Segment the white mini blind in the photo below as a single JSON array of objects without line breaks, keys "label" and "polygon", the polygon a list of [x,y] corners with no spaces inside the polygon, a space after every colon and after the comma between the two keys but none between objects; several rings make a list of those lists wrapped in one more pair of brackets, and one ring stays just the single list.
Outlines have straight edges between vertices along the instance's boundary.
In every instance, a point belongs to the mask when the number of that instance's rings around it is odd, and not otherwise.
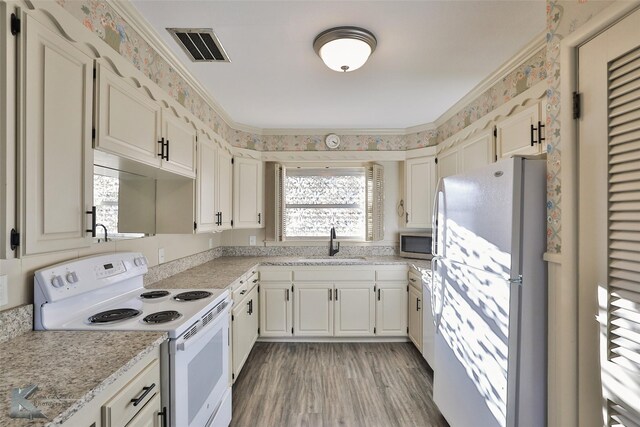
[{"label": "white mini blind", "polygon": [[376,241],[383,240],[384,236],[384,170],[382,165],[374,164],[367,167],[366,174],[366,202],[367,206],[366,217],[366,235],[368,241]]},{"label": "white mini blind", "polygon": [[[609,63],[609,77],[608,81],[609,97],[609,244],[608,256],[609,278],[608,289],[607,360],[635,374],[640,373],[640,49],[636,49]],[[640,426],[640,415],[637,394],[632,391],[640,385],[626,384],[627,392],[616,391],[615,401],[608,400],[608,425]]]}]

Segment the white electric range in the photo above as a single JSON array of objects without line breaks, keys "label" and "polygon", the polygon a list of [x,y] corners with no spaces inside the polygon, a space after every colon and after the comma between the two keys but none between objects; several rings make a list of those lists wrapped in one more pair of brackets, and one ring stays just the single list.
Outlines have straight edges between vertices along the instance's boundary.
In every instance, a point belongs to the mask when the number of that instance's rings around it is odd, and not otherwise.
[{"label": "white electric range", "polygon": [[200,290],[188,289],[152,290],[143,288],[143,277],[148,271],[146,258],[140,253],[125,252],[87,257],[51,266],[37,271],[34,282],[34,330],[138,331],[166,331],[170,340],[161,347],[162,399],[166,414],[165,418],[172,427],[228,426],[231,419],[231,392],[228,373],[230,296],[228,290],[212,289]]}]

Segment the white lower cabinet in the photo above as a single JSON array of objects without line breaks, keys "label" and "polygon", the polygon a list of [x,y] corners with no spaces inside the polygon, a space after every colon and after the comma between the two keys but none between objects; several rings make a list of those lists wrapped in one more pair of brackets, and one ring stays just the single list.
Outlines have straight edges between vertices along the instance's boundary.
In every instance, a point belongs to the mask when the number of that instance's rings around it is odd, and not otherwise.
[{"label": "white lower cabinet", "polygon": [[406,282],[399,282],[395,283],[377,283],[376,310],[376,335],[381,336],[406,336],[407,332],[407,288],[408,286]]},{"label": "white lower cabinet", "polygon": [[373,283],[343,283],[341,284],[336,284],[334,292],[335,299],[334,306],[334,336],[370,336],[374,335],[375,321],[375,308],[374,287]]},{"label": "white lower cabinet", "polygon": [[121,375],[84,405],[61,425],[67,427],[85,426],[90,427],[158,427],[166,425],[161,405],[162,401],[160,375],[160,348],[155,348]]},{"label": "white lower cabinet", "polygon": [[423,313],[423,298],[421,286],[421,282],[418,282],[419,289],[411,285],[409,288],[408,315],[408,336],[418,349],[422,352],[422,335]]},{"label": "white lower cabinet", "polygon": [[260,290],[260,335],[263,337],[285,337],[292,336],[293,332],[292,321],[292,298],[291,291],[292,285],[288,282],[280,282],[266,283],[262,282]]},{"label": "white lower cabinet", "polygon": [[316,337],[372,337],[376,336],[399,337],[407,337],[407,267],[394,265],[383,269],[376,269],[371,266],[348,266],[302,267],[288,270],[282,267],[261,268],[260,323],[260,336],[266,338],[299,337],[303,338]]},{"label": "white lower cabinet", "polygon": [[258,315],[258,299],[259,294],[257,285],[243,298],[237,302],[234,301],[234,307],[232,311],[232,380],[236,379],[248,357],[254,344],[258,337],[259,320]]},{"label": "white lower cabinet", "polygon": [[294,335],[299,336],[333,336],[333,314],[334,308],[333,299],[334,289],[333,284],[294,284]]}]

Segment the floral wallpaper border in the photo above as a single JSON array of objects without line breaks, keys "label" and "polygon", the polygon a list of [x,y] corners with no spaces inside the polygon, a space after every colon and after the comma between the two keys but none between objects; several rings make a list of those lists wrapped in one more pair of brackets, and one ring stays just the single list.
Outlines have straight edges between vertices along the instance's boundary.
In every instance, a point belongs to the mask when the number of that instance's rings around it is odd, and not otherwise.
[{"label": "floral wallpaper border", "polygon": [[[533,55],[436,129],[408,135],[343,135],[340,149],[346,151],[370,151],[407,150],[436,145],[512,99],[537,83],[544,80],[548,82],[546,127],[548,131],[547,138],[548,171],[547,176],[547,227],[548,251],[554,253],[561,252],[561,204],[562,200],[560,134],[560,41],[612,2],[608,1],[585,2],[546,0],[547,28],[546,46]],[[104,0],[55,0],[66,10],[175,99],[234,146],[262,151],[325,151],[324,135],[257,135],[230,128],[213,108],[189,86],[159,54]]]},{"label": "floral wallpaper border", "polygon": [[[324,135],[258,135],[236,130],[228,126],[217,112],[183,80],[173,68],[104,0],[56,0],[57,3],[78,20],[88,29],[100,37],[112,48],[163,89],[172,97],[234,146],[262,151],[325,151]],[[520,66],[477,98],[436,130],[432,130],[406,135],[342,135],[341,151],[379,151],[415,149],[435,145],[477,120],[545,78],[545,53],[543,48]]]}]

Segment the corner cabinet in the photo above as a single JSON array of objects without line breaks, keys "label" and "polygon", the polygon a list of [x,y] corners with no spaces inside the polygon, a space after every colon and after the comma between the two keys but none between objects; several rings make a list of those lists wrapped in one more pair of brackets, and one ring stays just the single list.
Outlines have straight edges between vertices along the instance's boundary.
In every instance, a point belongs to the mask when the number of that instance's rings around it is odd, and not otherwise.
[{"label": "corner cabinet", "polygon": [[233,198],[232,194],[233,188],[233,158],[229,149],[224,146],[219,146],[217,150],[216,161],[216,174],[217,178],[216,193],[216,204],[217,226],[217,231],[221,231],[231,229],[233,225],[233,218],[232,214]]},{"label": "corner cabinet", "polygon": [[234,228],[264,228],[263,205],[263,195],[264,191],[263,176],[263,165],[261,160],[241,157],[235,157],[233,167],[233,212]]},{"label": "corner cabinet", "polygon": [[546,103],[543,101],[539,101],[503,120],[496,124],[496,149],[498,158],[503,158],[510,157],[514,155],[534,155],[543,153],[546,147],[545,116]]},{"label": "corner cabinet", "polygon": [[24,188],[23,212],[24,224],[24,254],[32,254],[90,246],[92,239],[86,230],[91,228],[91,209],[93,198],[92,106],[93,96],[93,60],[60,36],[26,14],[24,20],[24,44],[22,69],[23,91],[20,121],[24,138],[21,175]]},{"label": "corner cabinet", "polygon": [[406,159],[405,167],[405,226],[408,228],[431,228],[432,218],[432,208],[436,182],[436,172],[435,157],[431,156]]},{"label": "corner cabinet", "polygon": [[196,230],[198,233],[215,231],[217,227],[216,194],[215,188],[217,183],[216,171],[216,159],[217,151],[215,143],[212,137],[207,133],[199,133],[197,155],[196,197]]},{"label": "corner cabinet", "polygon": [[248,278],[244,277],[240,280],[233,293],[234,304],[232,309],[231,328],[232,344],[231,348],[232,354],[231,360],[232,364],[231,370],[232,374],[232,381],[236,380],[250,353],[258,337],[259,332],[259,296],[258,273],[255,273]]}]

